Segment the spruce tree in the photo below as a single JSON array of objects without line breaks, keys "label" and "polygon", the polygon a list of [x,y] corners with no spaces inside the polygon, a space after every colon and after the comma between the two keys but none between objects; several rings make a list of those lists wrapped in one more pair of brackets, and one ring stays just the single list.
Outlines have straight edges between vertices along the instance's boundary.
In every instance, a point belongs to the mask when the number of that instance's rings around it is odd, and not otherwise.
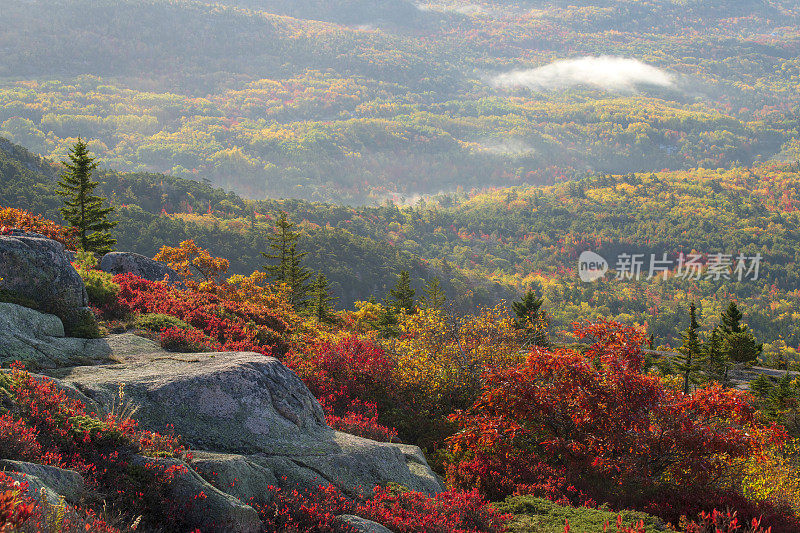
[{"label": "spruce tree", "polygon": [[310,288],[310,295],[309,312],[319,323],[333,322],[335,318],[333,314],[331,304],[336,298],[331,296],[327,278],[320,272]]},{"label": "spruce tree", "polygon": [[424,295],[422,302],[423,306],[428,309],[440,309],[444,307],[447,299],[446,295],[440,284],[440,280],[434,276],[423,289]]},{"label": "spruce tree", "polygon": [[723,311],[720,317],[720,328],[726,335],[734,333],[739,333],[743,331],[741,321],[743,317],[743,313],[738,308],[735,302],[731,301],[725,311]]},{"label": "spruce tree", "polygon": [[400,272],[395,288],[391,289],[389,295],[394,301],[391,307],[398,313],[402,310],[412,314],[416,308],[414,299],[415,291],[411,286],[410,272],[404,270]]},{"label": "spruce tree", "polygon": [[384,307],[384,311],[380,316],[375,326],[379,336],[386,338],[398,337],[400,333],[398,326],[398,318],[394,308],[387,303]]},{"label": "spruce tree", "polygon": [[707,341],[704,346],[704,355],[708,374],[715,377],[721,384],[727,385],[730,363],[726,352],[724,348],[724,334],[721,327],[718,324],[712,331]]},{"label": "spruce tree", "polygon": [[62,163],[65,169],[58,184],[57,193],[62,196],[64,205],[60,210],[62,216],[67,223],[78,230],[80,249],[98,254],[104,254],[111,251],[116,242],[107,231],[116,226],[118,222],[108,220],[108,215],[114,211],[114,206],[105,207],[105,199],[93,193],[99,182],[92,181],[92,174],[98,165],[94,158],[89,156],[88,144],[79,139],[68,154],[69,160]]},{"label": "spruce tree", "polygon": [[697,320],[695,304],[692,302],[690,306],[690,326],[683,334],[683,343],[679,350],[682,356],[677,365],[678,370],[683,374],[683,390],[684,394],[689,394],[690,390],[690,384],[696,381],[696,375],[702,368],[701,360],[702,350],[702,346],[698,334],[700,326]]},{"label": "spruce tree", "polygon": [[[293,229],[297,226],[288,220],[287,212],[281,212],[278,220],[275,225],[275,231],[267,237],[270,252],[261,252],[261,255],[271,262],[263,266],[267,272],[271,274],[273,279],[280,283],[288,283],[290,275],[291,266],[290,255],[291,247],[297,243],[301,235]],[[301,254],[301,258],[306,254]]]},{"label": "spruce tree", "polygon": [[307,254],[296,252],[296,243],[292,243],[290,247],[287,256],[288,267],[287,268],[287,277],[285,281],[289,286],[291,291],[290,297],[292,306],[297,310],[305,308],[308,302],[308,294],[309,288],[307,282],[310,277],[312,272],[303,266],[300,259]]},{"label": "spruce tree", "polygon": [[721,314],[719,326],[723,333],[723,349],[728,360],[734,363],[751,363],[755,362],[763,351],[763,345],[758,343],[753,333],[742,322],[743,315],[734,302],[731,301],[725,311]]},{"label": "spruce tree", "polygon": [[297,311],[305,307],[309,288],[307,282],[312,273],[302,265],[302,260],[308,253],[297,251],[297,244],[300,238],[299,232],[295,231],[296,224],[289,221],[286,212],[281,212],[273,233],[268,238],[269,252],[261,252],[262,256],[271,262],[263,266],[275,282],[287,284],[290,290],[290,302]]},{"label": "spruce tree", "polygon": [[534,290],[530,289],[523,295],[520,301],[512,302],[512,309],[514,313],[514,328],[525,332],[527,338],[526,343],[540,346],[547,346],[549,343],[547,332],[548,322],[546,314],[541,308],[543,301]]}]

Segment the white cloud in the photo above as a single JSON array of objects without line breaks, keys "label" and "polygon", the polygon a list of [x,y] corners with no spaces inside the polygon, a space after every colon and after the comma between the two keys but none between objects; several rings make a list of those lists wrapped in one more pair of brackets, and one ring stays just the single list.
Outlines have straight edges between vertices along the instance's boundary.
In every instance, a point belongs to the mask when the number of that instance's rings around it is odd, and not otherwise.
[{"label": "white cloud", "polygon": [[490,14],[492,11],[481,5],[475,4],[455,5],[436,3],[431,4],[416,4],[417,8],[421,11],[450,12],[469,16]]},{"label": "white cloud", "polygon": [[519,139],[490,139],[479,143],[482,149],[490,153],[502,155],[519,156],[531,155],[537,152],[535,149],[525,142]]},{"label": "white cloud", "polygon": [[673,76],[658,68],[635,59],[611,56],[599,56],[557,61],[547,65],[533,69],[513,71],[495,76],[490,83],[496,87],[527,87],[531,89],[555,89],[583,85],[591,86],[614,92],[635,92],[638,86],[647,85],[670,87],[674,85]]}]

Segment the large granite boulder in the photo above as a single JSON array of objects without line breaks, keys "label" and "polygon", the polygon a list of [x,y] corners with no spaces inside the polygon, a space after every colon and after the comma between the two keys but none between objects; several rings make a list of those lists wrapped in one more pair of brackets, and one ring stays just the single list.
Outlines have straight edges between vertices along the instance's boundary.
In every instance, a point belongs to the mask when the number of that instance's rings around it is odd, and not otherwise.
[{"label": "large granite boulder", "polygon": [[62,244],[41,235],[14,230],[9,234],[0,236],[0,275],[3,279],[0,283],[0,295],[6,301],[11,300],[57,316],[61,319],[68,334],[86,336],[88,332],[96,331],[95,318],[88,307],[88,296],[82,279],[67,258]]},{"label": "large granite boulder", "polygon": [[28,483],[28,494],[38,499],[43,494],[51,504],[57,504],[61,498],[70,503],[79,503],[87,494],[86,483],[80,474],[72,470],[63,469],[51,466],[12,460],[0,460],[0,469],[7,473],[14,481]]},{"label": "large granite boulder", "polygon": [[180,281],[175,271],[163,263],[152,259],[140,254],[129,252],[111,252],[103,256],[100,262],[100,269],[113,275],[130,273],[147,280],[154,281],[161,281],[165,279],[174,283]]},{"label": "large granite boulder", "polygon": [[61,320],[55,315],[42,313],[32,309],[15,304],[0,302],[0,362],[5,366],[17,360],[22,361],[28,369],[35,371],[60,367],[109,362],[112,351],[106,339],[92,339],[65,337],[64,327]]},{"label": "large granite boulder", "polygon": [[[313,487],[323,483],[332,483],[347,493],[371,492],[374,486],[394,481],[415,490],[433,494],[443,490],[441,482],[431,470],[418,447],[377,442],[332,430],[326,423],[322,408],[300,379],[276,359],[259,354],[246,352],[179,354],[163,352],[153,342],[148,350],[144,339],[138,343],[144,358],[136,360],[130,351],[114,355],[115,359],[124,360],[124,364],[54,370],[47,373],[70,383],[100,406],[111,406],[122,382],[125,386],[126,397],[137,410],[136,417],[143,427],[164,432],[170,426],[189,443],[196,452],[199,470],[204,473],[212,472],[224,479],[216,486],[222,487],[245,474],[248,480],[236,495],[246,501],[268,484],[289,487]],[[127,341],[123,345],[129,347],[134,343]]]}]

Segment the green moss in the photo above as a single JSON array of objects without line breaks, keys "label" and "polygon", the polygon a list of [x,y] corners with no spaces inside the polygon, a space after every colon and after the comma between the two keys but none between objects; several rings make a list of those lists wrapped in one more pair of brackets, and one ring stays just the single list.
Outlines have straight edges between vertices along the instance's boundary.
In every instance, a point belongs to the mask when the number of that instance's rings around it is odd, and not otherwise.
[{"label": "green moss", "polygon": [[134,327],[149,330],[154,332],[158,332],[168,328],[175,327],[186,330],[194,329],[189,324],[175,317],[166,314],[150,313],[138,315],[134,322]]},{"label": "green moss", "polygon": [[104,444],[119,444],[124,442],[126,438],[122,433],[114,429],[110,429],[106,423],[96,418],[84,415],[69,418],[72,425],[73,432],[78,436],[82,435],[88,432],[94,438],[102,436]]},{"label": "green moss", "polygon": [[618,514],[622,515],[623,523],[630,524],[644,521],[646,533],[665,532],[674,531],[669,528],[658,518],[648,514],[634,511],[623,511],[619,513],[602,509],[578,508],[558,505],[548,500],[527,496],[514,496],[494,505],[497,510],[503,513],[511,513],[514,517],[507,528],[510,533],[563,533],[565,523],[568,519],[572,531],[584,533],[598,533],[603,531],[603,526],[607,521],[613,530]]}]

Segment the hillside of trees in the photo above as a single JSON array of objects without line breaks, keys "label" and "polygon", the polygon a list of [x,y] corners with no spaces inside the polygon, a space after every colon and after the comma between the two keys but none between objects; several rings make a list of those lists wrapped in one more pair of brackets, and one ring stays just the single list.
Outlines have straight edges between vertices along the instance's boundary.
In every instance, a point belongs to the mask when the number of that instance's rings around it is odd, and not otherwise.
[{"label": "hillside of trees", "polygon": [[[473,194],[440,195],[406,208],[388,203],[375,207],[353,207],[296,200],[251,201],[208,185],[161,174],[102,172],[100,189],[116,207],[118,248],[153,256],[160,247],[192,239],[231,261],[231,271],[243,274],[262,267],[268,236],[281,211],[300,226],[309,266],[327,275],[340,308],[350,308],[355,301],[385,296],[401,270],[411,271],[417,291],[436,276],[460,311],[511,300],[531,287],[541,294],[553,319],[552,330],[567,329],[572,322],[606,316],[628,323],[644,325],[656,344],[675,349],[687,324],[689,302],[696,301],[705,331],[732,298],[740,303],[752,328],[766,345],[764,363],[772,362],[783,352],[794,358],[800,345],[798,290],[800,173],[796,164],[767,163],[748,168],[593,176],[549,187],[519,187]],[[0,205],[20,207],[60,220],[57,210],[60,200],[54,193],[57,170],[53,164],[7,141],[0,141]],[[646,275],[650,256],[667,254],[674,267],[679,253],[707,256],[719,253],[762,257],[757,279],[687,279]],[[608,259],[612,273],[594,283],[582,283],[577,272],[578,256],[588,249]],[[637,279],[618,279],[614,272],[616,257],[623,254],[643,254],[643,275]]]},{"label": "hillside of trees", "polygon": [[[114,231],[118,249],[130,250],[152,257],[163,246],[173,246],[190,239],[230,260],[232,273],[244,274],[263,267],[264,260],[260,253],[267,250],[267,238],[280,211],[291,208],[275,202],[257,204],[205,184],[161,174],[119,173],[101,168],[98,176],[100,193],[108,197],[117,208],[113,216],[119,223]],[[351,307],[355,301],[386,295],[396,281],[399,272],[405,270],[412,274],[414,286],[420,288],[433,278],[440,278],[444,289],[456,305],[463,310],[479,305],[489,305],[499,300],[514,297],[516,293],[511,288],[477,278],[471,279],[447,262],[423,259],[413,252],[401,249],[382,239],[335,224],[317,223],[304,218],[295,218],[303,230],[302,250],[308,253],[308,267],[326,274],[339,307]],[[62,220],[58,210],[62,201],[55,191],[60,166],[0,138],[0,205],[25,209],[57,221]]]},{"label": "hillside of trees", "polygon": [[[599,1],[574,4],[555,2],[357,2],[226,2],[73,0],[56,3],[37,1],[4,4],[0,35],[0,134],[34,151],[60,159],[78,136],[92,140],[91,148],[113,169],[165,173],[211,183],[251,198],[289,197],[363,204],[483,187],[550,183],[583,175],[588,170],[613,173],[740,166],[771,158],[790,159],[796,153],[797,65],[798,8],[787,2],[745,2]],[[634,83],[604,79],[604,56],[638,60],[618,75],[635,77]],[[570,68],[558,62],[591,58]],[[545,68],[519,76],[519,70]]]}]

